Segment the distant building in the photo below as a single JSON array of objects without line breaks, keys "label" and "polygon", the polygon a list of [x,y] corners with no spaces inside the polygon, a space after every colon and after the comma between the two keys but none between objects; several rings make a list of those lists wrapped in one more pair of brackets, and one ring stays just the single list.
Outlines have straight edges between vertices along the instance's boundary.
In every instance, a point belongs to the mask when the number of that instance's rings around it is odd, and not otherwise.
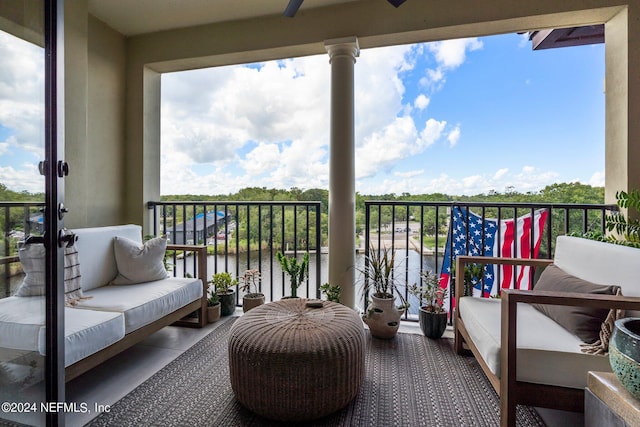
[{"label": "distant building", "polygon": [[38,213],[30,215],[29,220],[29,234],[44,234],[44,219],[42,213]]},{"label": "distant building", "polygon": [[177,244],[193,244],[206,243],[207,238],[224,230],[226,224],[232,220],[232,214],[227,214],[225,218],[225,213],[221,211],[213,212],[201,213],[194,218],[190,218],[186,222],[180,223],[173,227],[166,228],[166,233],[170,242]]}]

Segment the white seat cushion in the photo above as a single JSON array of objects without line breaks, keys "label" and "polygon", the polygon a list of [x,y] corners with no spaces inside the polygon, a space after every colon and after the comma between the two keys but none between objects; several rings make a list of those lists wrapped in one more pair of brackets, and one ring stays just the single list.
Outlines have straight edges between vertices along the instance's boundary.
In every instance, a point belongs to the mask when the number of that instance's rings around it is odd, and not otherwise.
[{"label": "white seat cushion", "polygon": [[129,333],[154,321],[202,297],[203,291],[203,285],[199,279],[172,278],[157,281],[123,286],[111,285],[105,286],[85,292],[85,296],[89,296],[93,298],[78,302],[75,308],[82,309],[110,311],[123,313],[125,318],[125,333]]},{"label": "white seat cushion", "polygon": [[34,351],[38,351],[38,340],[40,330],[45,322],[45,296],[18,297],[17,296],[0,299],[0,347],[22,350]]},{"label": "white seat cushion", "polygon": [[[638,265],[640,265],[640,249],[571,236],[558,236],[554,256],[554,263],[567,273],[596,284],[620,286],[623,296],[640,297],[640,280],[638,280]],[[640,310],[632,311],[628,310],[624,316],[632,317],[640,316]]]},{"label": "white seat cushion", "polygon": [[[110,345],[124,337],[124,316],[120,313],[79,310],[71,308],[65,308],[65,367],[89,355]],[[0,347],[20,350],[35,351],[44,355],[46,346],[45,307],[45,297],[9,297],[0,300]]]},{"label": "white seat cushion", "polygon": [[[581,389],[586,387],[587,371],[611,371],[608,356],[586,354],[581,352],[580,345],[582,341],[555,322],[528,304],[519,304],[517,323],[517,380],[541,384],[555,385]],[[501,300],[472,297],[460,298],[459,312],[468,333],[491,371],[499,377],[500,373],[501,311]]]},{"label": "white seat cushion", "polygon": [[[65,308],[65,367],[70,365],[118,341],[124,337],[124,315],[120,313],[102,311],[80,310],[73,308]],[[42,326],[40,330],[39,339],[39,351],[41,355],[46,355],[46,327]]]}]

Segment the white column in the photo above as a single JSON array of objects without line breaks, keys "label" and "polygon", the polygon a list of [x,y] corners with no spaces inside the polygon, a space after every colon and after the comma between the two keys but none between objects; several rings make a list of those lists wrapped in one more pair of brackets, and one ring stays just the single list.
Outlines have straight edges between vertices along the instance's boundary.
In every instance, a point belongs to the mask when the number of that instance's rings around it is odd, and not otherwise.
[{"label": "white column", "polygon": [[329,210],[329,282],[341,286],[341,302],[345,305],[353,308],[355,304],[355,174],[354,135],[354,65],[359,54],[358,42],[356,36],[326,41],[325,47],[330,57],[331,71],[331,114],[330,137]]}]

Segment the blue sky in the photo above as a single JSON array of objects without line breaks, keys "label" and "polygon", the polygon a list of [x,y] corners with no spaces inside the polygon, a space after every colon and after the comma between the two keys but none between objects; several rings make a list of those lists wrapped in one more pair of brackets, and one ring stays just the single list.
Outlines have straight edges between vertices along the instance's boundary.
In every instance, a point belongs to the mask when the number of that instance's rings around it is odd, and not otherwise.
[{"label": "blue sky", "polygon": [[[533,52],[524,35],[511,34],[498,36],[377,49],[362,50],[355,66],[356,154],[357,191],[364,194],[445,192],[451,194],[475,194],[512,187],[520,192],[537,191],[551,183],[578,181],[594,185],[604,185],[604,44]],[[162,118],[163,194],[194,193],[194,187],[212,193],[229,193],[246,186],[328,188],[329,66],[327,55],[163,75]]]},{"label": "blue sky", "polygon": [[[456,195],[504,191],[508,186],[522,192],[536,191],[552,183],[578,181],[593,185],[604,185],[604,44],[533,52],[524,35],[510,34],[415,45],[362,50],[355,66],[356,160],[356,190],[363,194],[443,192]],[[162,76],[162,194],[227,194],[247,186],[286,188],[328,188],[330,63],[326,55],[167,74]],[[41,50],[0,32],[0,136],[0,182],[17,191],[42,191],[44,185],[36,167],[43,154]]]}]

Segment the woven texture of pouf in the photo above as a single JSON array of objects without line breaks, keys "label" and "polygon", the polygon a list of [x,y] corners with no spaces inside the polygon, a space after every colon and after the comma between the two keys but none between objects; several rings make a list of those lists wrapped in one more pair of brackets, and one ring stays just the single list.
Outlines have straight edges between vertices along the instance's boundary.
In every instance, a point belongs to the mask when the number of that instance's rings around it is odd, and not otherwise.
[{"label": "woven texture of pouf", "polygon": [[269,303],[255,308],[246,313],[235,322],[231,329],[228,343],[230,378],[233,391],[239,402],[248,409],[267,418],[284,421],[306,421],[323,417],[342,409],[356,396],[364,379],[364,330],[362,321],[356,312],[340,304],[324,301],[322,308],[306,307],[307,300],[294,298]]}]

